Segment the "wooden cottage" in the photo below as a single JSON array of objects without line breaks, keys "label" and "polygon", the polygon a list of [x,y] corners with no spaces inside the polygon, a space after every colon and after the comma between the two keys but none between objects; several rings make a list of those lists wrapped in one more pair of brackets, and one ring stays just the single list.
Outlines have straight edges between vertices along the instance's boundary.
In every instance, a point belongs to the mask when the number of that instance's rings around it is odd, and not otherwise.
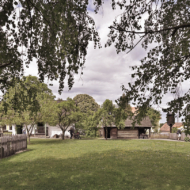
[{"label": "wooden cottage", "polygon": [[[151,134],[151,129],[152,125],[150,120],[149,117],[145,117],[141,122],[141,124],[136,124],[134,128],[133,129],[132,123],[133,121],[129,119],[128,118],[125,122],[125,128],[123,129],[119,129],[115,126],[109,127],[107,127],[108,135],[107,133],[107,138],[116,139],[132,139],[145,138],[149,138]],[[106,129],[107,128],[103,127],[99,130],[101,136],[105,138],[106,138]],[[146,133],[148,129],[148,136]]]}]

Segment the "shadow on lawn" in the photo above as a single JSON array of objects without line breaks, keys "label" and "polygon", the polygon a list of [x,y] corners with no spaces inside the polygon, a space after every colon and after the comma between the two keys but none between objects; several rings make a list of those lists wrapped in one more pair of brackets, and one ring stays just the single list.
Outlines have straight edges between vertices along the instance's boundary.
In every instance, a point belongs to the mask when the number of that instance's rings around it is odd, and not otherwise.
[{"label": "shadow on lawn", "polygon": [[0,181],[1,179],[0,188],[1,190],[12,189],[28,189],[43,190],[56,189],[73,190],[84,189],[88,190],[101,189],[110,189],[114,190],[129,189],[173,189],[189,189],[190,183],[187,178],[190,174],[189,165],[189,161],[186,154],[177,153],[169,151],[153,151],[149,150],[139,151],[123,151],[115,149],[101,153],[93,153],[85,154],[79,157],[64,159],[58,159],[50,157],[41,158],[31,161],[30,160],[23,162],[13,162],[9,159],[5,168],[0,162],[0,168],[4,168],[0,172]]}]

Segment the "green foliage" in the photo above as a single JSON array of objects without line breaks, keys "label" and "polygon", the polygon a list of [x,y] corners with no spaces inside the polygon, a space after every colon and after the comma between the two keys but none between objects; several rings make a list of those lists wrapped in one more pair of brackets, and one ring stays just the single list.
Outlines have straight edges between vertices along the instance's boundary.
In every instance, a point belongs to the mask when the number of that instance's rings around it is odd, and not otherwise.
[{"label": "green foliage", "polygon": [[[26,76],[28,77],[23,77],[23,80],[22,80],[13,87],[10,87],[7,92],[3,97],[3,102],[0,106],[1,121],[0,123],[1,125],[6,124],[13,125],[11,124],[20,125],[30,125],[30,127],[26,127],[27,133],[29,140],[35,124],[37,124],[37,122],[46,122],[46,118],[49,118],[52,112],[52,104],[53,106],[55,96],[53,95],[52,91],[48,88],[46,84],[40,82],[37,77],[33,76]],[[16,112],[15,105],[19,104],[19,108]],[[17,95],[17,99],[15,101],[14,97],[15,93]],[[6,104],[6,113],[4,110],[4,104]],[[25,101],[24,102],[21,100],[25,99]],[[29,95],[30,92],[30,97]]]},{"label": "green foliage", "polygon": [[183,120],[183,124],[185,129],[184,131],[187,138],[187,135],[190,135],[190,116],[189,111],[190,107],[188,104],[186,107],[186,112],[188,113]]},{"label": "green foliage", "polygon": [[184,140],[186,142],[188,142],[190,140],[189,137],[185,137]]},{"label": "green foliage", "polygon": [[[68,85],[70,89],[73,85],[74,81],[74,73],[78,73],[80,68],[82,70],[87,52],[87,49],[89,41],[93,41],[96,48],[97,44],[100,48],[98,34],[95,28],[94,20],[89,16],[87,11],[88,1],[84,0],[78,1],[79,0],[69,1],[46,1],[14,0],[16,1],[9,0],[0,2],[1,11],[0,15],[1,19],[0,37],[1,41],[0,46],[0,69],[5,68],[7,69],[0,72],[0,79],[5,87],[9,84],[6,82],[13,78],[18,77],[23,74],[24,69],[23,64],[24,62],[28,66],[32,62],[33,58],[37,58],[38,72],[40,76],[40,80],[43,81],[46,75],[50,80],[59,79],[59,92],[61,93],[64,87],[64,80],[68,75]],[[96,8],[99,6],[97,0],[94,1]],[[19,47],[27,51],[20,53]]]},{"label": "green foliage", "polygon": [[187,135],[190,135],[190,127],[188,126],[186,126],[184,132],[187,138]]},{"label": "green foliage", "polygon": [[68,128],[70,126],[82,120],[83,116],[83,115],[79,110],[75,103],[71,98],[67,98],[67,100],[66,101],[62,101],[58,103],[54,106],[54,109],[51,115],[47,120],[48,124],[54,126],[58,125],[59,127],[62,131],[63,132],[62,139],[64,139],[64,136],[65,132]]},{"label": "green foliage", "polygon": [[[179,89],[180,83],[190,79],[189,71],[190,67],[190,56],[189,52],[190,44],[189,38],[190,20],[189,10],[190,2],[189,0],[177,0],[179,1],[169,0],[165,1],[159,0],[150,0],[126,1],[119,1],[115,0],[113,4],[113,10],[117,6],[121,8],[123,12],[120,19],[116,19],[110,27],[109,38],[106,45],[107,46],[115,45],[117,53],[122,52],[129,52],[135,48],[141,41],[142,48],[147,49],[154,43],[154,48],[150,49],[146,56],[141,60],[141,64],[138,66],[133,66],[132,69],[134,72],[131,76],[136,80],[132,83],[128,83],[128,87],[122,86],[122,88],[125,93],[127,101],[135,104],[139,107],[143,107],[144,108],[138,110],[145,113],[151,105],[161,104],[165,94],[169,93],[173,93],[177,95],[177,97],[168,102],[168,107],[163,111],[171,111],[175,113],[179,111],[179,116],[187,114],[183,110],[183,106],[189,103],[190,99],[189,93],[189,89],[181,96],[179,96]],[[138,121],[137,116],[136,119]]]},{"label": "green foliage", "polygon": [[86,136],[95,137],[99,136],[99,134],[97,132],[99,128],[99,126],[98,126],[100,123],[102,110],[100,108],[99,110],[95,112],[91,112],[91,115],[88,115],[87,118],[86,116],[84,122],[83,123],[85,131]]},{"label": "green foliage", "polygon": [[178,130],[177,127],[172,127],[172,133],[177,133]]},{"label": "green foliage", "polygon": [[152,108],[149,108],[147,112],[147,116],[150,118],[151,122],[154,127],[159,127],[159,121],[161,118],[161,113],[158,111]]},{"label": "green foliage", "polygon": [[73,99],[77,105],[77,106],[80,110],[81,112],[87,114],[91,114],[88,112],[94,112],[98,110],[99,108],[99,106],[92,97],[86,94],[80,94],[76,95]]}]

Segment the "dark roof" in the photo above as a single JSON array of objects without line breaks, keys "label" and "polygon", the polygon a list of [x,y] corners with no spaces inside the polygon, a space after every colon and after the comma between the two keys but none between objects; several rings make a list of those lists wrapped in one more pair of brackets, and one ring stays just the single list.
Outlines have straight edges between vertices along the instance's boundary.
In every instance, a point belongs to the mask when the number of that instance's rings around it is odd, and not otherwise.
[{"label": "dark roof", "polygon": [[[148,116],[144,118],[141,122],[141,124],[136,123],[135,126],[136,127],[152,127],[151,121],[150,120]],[[129,119],[126,119],[125,124],[126,127],[132,127],[132,123],[133,121]]]},{"label": "dark roof", "polygon": [[[148,116],[144,118],[141,122],[141,124],[136,123],[134,127],[143,127],[141,128],[146,127],[152,127],[151,121],[150,120]],[[130,119],[126,119],[125,122],[125,127],[133,127],[132,122],[134,121]],[[113,127],[117,127],[114,125],[110,126]],[[104,127],[102,126],[101,126],[102,128]]]}]

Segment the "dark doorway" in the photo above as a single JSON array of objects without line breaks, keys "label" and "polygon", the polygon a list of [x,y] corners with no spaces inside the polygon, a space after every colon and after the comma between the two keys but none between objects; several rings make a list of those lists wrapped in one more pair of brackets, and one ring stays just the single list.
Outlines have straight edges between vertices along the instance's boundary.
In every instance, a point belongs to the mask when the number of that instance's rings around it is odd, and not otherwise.
[{"label": "dark doorway", "polygon": [[[111,127],[107,127],[107,133],[108,131],[107,138],[110,138],[110,135]],[[104,131],[105,137],[106,139],[106,128],[104,126]]]},{"label": "dark doorway", "polygon": [[40,122],[38,123],[37,132],[40,133],[45,133],[44,124]]},{"label": "dark doorway", "polygon": [[143,128],[139,128],[139,139],[142,134],[146,134],[146,130]]},{"label": "dark doorway", "polygon": [[21,125],[16,125],[16,130],[17,134],[22,134],[22,130],[23,126]]}]

